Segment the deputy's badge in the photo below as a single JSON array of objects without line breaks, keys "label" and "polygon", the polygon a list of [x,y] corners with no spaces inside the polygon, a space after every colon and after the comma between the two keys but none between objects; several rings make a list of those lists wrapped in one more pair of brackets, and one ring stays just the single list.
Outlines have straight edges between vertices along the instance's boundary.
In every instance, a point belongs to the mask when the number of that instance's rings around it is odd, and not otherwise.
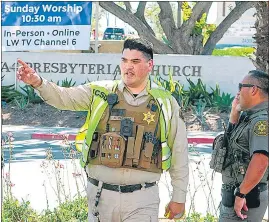
[{"label": "deputy's badge", "polygon": [[150,122],[156,122],[154,120],[154,116],[156,115],[152,114],[148,111],[148,113],[143,113],[144,117],[143,121],[144,119],[148,124],[149,126]]},{"label": "deputy's badge", "polygon": [[254,134],[260,136],[267,136],[268,134],[268,122],[265,120],[261,121],[259,121],[255,124],[254,129]]}]

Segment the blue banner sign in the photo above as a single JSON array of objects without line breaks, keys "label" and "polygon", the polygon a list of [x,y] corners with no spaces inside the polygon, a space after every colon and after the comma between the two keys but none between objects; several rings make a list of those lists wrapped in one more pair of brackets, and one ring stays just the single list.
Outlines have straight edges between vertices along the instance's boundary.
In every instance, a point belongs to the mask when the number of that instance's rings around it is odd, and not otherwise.
[{"label": "blue banner sign", "polygon": [[92,2],[60,1],[55,2],[49,1],[34,2],[18,1],[14,1],[10,2],[2,2],[2,19],[2,51],[40,50],[38,49],[47,50],[73,50],[85,50],[89,49],[90,42],[91,28]]}]

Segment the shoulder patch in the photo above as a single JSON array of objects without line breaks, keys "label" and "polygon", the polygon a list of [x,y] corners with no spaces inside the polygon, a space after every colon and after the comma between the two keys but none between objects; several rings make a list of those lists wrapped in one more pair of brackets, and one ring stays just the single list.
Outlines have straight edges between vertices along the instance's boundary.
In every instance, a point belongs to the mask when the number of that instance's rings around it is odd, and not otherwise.
[{"label": "shoulder patch", "polygon": [[261,120],[257,122],[254,127],[254,134],[258,136],[267,136],[268,134],[268,124],[267,120]]}]

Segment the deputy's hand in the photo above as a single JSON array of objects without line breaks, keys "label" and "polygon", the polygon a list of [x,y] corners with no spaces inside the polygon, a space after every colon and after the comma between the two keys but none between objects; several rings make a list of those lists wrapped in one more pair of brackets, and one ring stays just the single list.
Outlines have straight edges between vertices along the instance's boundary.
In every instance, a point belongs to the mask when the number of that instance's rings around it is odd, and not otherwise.
[{"label": "deputy's hand", "polygon": [[17,77],[18,79],[23,81],[25,84],[32,85],[34,88],[40,86],[42,82],[42,80],[40,76],[35,72],[35,70],[30,67],[23,61],[19,59],[18,58],[18,62],[21,66],[18,69],[17,73]]},{"label": "deputy's hand", "polygon": [[239,98],[240,94],[238,92],[234,99],[232,103],[232,110],[234,110],[236,112],[240,112],[241,111],[241,107],[239,102]]},{"label": "deputy's hand", "polygon": [[166,212],[164,213],[168,213],[170,210],[170,214],[168,218],[171,219],[173,219],[176,215],[181,213],[183,214],[185,210],[185,203],[179,203],[171,201],[168,205],[166,209]]},{"label": "deputy's hand", "polygon": [[232,124],[236,124],[238,122],[241,110],[241,107],[239,101],[239,92],[235,97],[232,103],[232,107],[230,115],[229,122],[234,123]]},{"label": "deputy's hand", "polygon": [[247,215],[242,214],[241,210],[243,209],[244,211],[248,211],[247,205],[246,204],[246,200],[245,198],[241,198],[236,196],[234,205],[234,209],[238,217],[242,219],[243,221],[246,217],[247,219]]}]

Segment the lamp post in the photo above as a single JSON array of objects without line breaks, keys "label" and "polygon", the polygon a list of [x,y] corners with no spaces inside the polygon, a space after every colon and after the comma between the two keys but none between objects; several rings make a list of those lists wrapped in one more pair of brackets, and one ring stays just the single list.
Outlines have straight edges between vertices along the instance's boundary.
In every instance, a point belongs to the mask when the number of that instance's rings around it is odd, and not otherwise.
[{"label": "lamp post", "polygon": [[95,27],[96,25],[95,30],[95,53],[98,53],[98,38],[99,34],[98,30],[99,22],[99,3],[98,1],[94,4],[96,4],[96,13],[95,11],[96,15],[96,22]]}]

